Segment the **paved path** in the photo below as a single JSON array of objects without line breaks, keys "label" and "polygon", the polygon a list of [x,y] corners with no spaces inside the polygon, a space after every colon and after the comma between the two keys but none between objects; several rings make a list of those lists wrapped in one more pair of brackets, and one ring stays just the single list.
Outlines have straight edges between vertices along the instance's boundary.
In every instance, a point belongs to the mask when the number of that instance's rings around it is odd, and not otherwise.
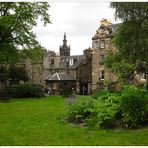
[{"label": "paved path", "polygon": [[67,103],[69,103],[70,104],[75,102],[78,98],[77,96],[73,97],[70,97],[66,99]]}]

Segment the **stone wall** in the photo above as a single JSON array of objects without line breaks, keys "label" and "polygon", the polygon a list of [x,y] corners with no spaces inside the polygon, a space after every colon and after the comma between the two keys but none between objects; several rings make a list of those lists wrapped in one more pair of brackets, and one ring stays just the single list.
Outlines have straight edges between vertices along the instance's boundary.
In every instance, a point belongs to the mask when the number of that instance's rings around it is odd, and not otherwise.
[{"label": "stone wall", "polygon": [[[116,51],[116,48],[114,48],[112,42],[111,44],[110,27],[105,23],[106,24],[105,26],[103,22],[96,32],[95,36],[92,39],[92,87],[92,91],[98,88],[99,87],[103,87],[98,84],[102,84],[105,85],[107,83],[116,81],[116,76],[110,72],[110,70],[105,67],[103,63],[103,59],[106,57],[108,52],[111,51]],[[103,72],[104,74],[104,78],[102,78],[100,77]]]}]

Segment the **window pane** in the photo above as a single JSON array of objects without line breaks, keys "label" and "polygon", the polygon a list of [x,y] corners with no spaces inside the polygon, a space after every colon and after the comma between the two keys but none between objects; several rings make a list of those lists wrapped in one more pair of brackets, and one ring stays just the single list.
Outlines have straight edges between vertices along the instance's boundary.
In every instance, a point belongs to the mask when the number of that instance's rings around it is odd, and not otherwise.
[{"label": "window pane", "polygon": [[98,49],[99,47],[99,42],[97,41],[95,41],[95,48]]},{"label": "window pane", "polygon": [[105,41],[100,41],[100,46],[101,50],[103,48],[105,48]]},{"label": "window pane", "polygon": [[100,73],[100,80],[104,80],[105,74],[104,70],[101,70]]},{"label": "window pane", "polygon": [[100,64],[102,64],[105,57],[104,54],[101,54],[100,57],[100,61],[99,59]]}]

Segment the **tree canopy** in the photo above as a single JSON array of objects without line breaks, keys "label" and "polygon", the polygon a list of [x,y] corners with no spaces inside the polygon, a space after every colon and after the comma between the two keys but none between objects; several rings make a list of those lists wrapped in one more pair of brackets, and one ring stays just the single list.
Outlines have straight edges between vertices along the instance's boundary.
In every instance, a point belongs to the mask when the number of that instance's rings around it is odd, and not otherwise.
[{"label": "tree canopy", "polygon": [[[21,56],[20,56],[23,52],[23,55],[32,49],[39,50],[41,49],[41,47],[38,41],[37,41],[35,33],[32,31],[33,27],[37,25],[37,20],[40,19],[44,24],[45,25],[50,22],[48,11],[50,5],[46,2],[0,2],[0,63],[7,63],[5,64],[11,63],[18,62]],[[23,50],[24,51],[26,52],[24,54]],[[22,50],[17,50],[20,49]]]},{"label": "tree canopy", "polygon": [[127,66],[131,68],[130,69],[140,73],[144,73],[148,76],[148,3],[144,2],[138,3],[140,2],[113,2],[109,5],[115,9],[115,17],[116,19],[120,19],[122,22],[113,40],[113,41],[118,49],[118,51],[116,54],[116,59],[118,55],[118,57],[119,61],[115,60],[113,60],[110,66],[113,67],[115,62],[116,63],[123,62],[128,64],[132,64]]},{"label": "tree canopy", "polygon": [[8,78],[13,79],[11,80],[15,80],[15,79],[19,81],[19,80],[28,81],[29,79],[29,78],[26,71],[24,67],[17,67],[13,65],[14,66],[11,65],[8,70]]}]

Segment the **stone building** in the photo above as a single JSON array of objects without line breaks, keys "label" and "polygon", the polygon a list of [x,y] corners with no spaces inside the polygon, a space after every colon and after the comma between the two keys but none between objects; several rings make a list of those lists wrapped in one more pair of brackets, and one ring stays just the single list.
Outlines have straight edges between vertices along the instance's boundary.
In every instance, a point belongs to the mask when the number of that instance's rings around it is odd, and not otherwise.
[{"label": "stone building", "polygon": [[[91,70],[91,49],[88,49],[84,50],[84,55],[70,55],[70,46],[67,45],[66,33],[64,33],[63,45],[59,47],[59,53],[52,55],[48,52],[50,52],[49,50],[45,55],[43,59],[44,79],[46,83],[47,86],[52,88],[53,89],[55,93],[59,93],[60,94],[62,89],[67,88],[71,89],[74,88],[77,93],[80,94],[84,94],[82,88],[85,88],[85,94],[91,93],[90,92],[91,76],[91,72],[89,71],[88,73],[88,69]],[[89,68],[87,68],[88,66],[89,64]],[[86,68],[81,68],[84,67]]]},{"label": "stone building", "polygon": [[[59,53],[55,53],[54,51],[50,51],[44,50],[44,55],[39,62],[34,62],[28,59],[26,59],[20,63],[26,70],[30,79],[30,82],[43,85],[45,87],[51,87],[56,94],[61,94],[61,90],[66,87],[70,89],[74,88],[78,94],[89,94],[96,89],[105,87],[111,82],[117,82],[117,77],[113,74],[104,66],[103,61],[109,51],[117,52],[117,48],[112,45],[112,39],[115,35],[118,28],[120,24],[113,24],[109,21],[105,19],[101,19],[101,24],[92,38],[92,49],[90,48],[84,50],[82,55],[70,55],[70,46],[67,45],[66,33],[64,33],[63,41],[63,45],[59,47]],[[139,84],[144,84],[146,81],[146,74],[137,74],[135,77],[135,83]]]},{"label": "stone building", "polygon": [[97,30],[96,33],[92,39],[92,90],[94,90],[98,88],[102,88],[105,83],[112,82],[116,81],[116,77],[104,66],[103,61],[105,58],[108,52],[111,51],[116,50],[113,46],[111,42],[112,36],[112,35],[116,30],[118,26],[117,24],[113,24],[105,19],[103,19],[100,26]]},{"label": "stone building", "polygon": [[[107,85],[111,82],[115,82],[117,81],[117,77],[112,73],[111,73],[109,69],[108,69],[104,66],[103,61],[109,51],[116,52],[117,52],[117,48],[113,46],[112,42],[111,42],[113,37],[114,37],[120,24],[113,24],[109,21],[105,19],[102,19],[100,22],[101,24],[99,28],[97,29],[96,33],[92,38],[92,87],[92,91],[98,88],[107,87]],[[144,84],[146,81],[146,76],[143,74],[137,74],[135,77],[135,82],[138,84]]]},{"label": "stone building", "polygon": [[[80,65],[79,66],[77,71],[78,71],[79,88],[80,94],[89,94],[91,93],[91,89],[92,73],[92,50],[89,46],[89,48],[84,50],[83,53],[83,59]],[[86,89],[86,92],[84,92],[84,89]]]}]

